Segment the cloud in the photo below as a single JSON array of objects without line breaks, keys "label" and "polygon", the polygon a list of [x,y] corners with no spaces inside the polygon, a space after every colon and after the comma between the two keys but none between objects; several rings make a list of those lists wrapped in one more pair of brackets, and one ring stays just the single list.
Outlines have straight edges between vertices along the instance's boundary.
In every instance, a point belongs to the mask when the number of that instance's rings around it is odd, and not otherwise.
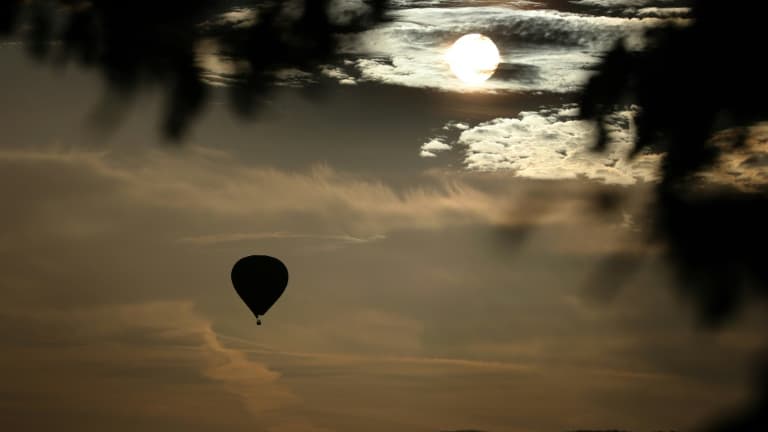
[{"label": "cloud", "polygon": [[324,235],[301,233],[279,232],[260,232],[258,233],[230,233],[207,235],[181,238],[180,241],[199,245],[207,245],[234,242],[253,241],[267,239],[296,240],[303,240],[318,241],[335,246],[363,244],[383,240],[387,237],[383,235],[375,235],[368,237],[357,237],[343,234],[337,235]]},{"label": "cloud", "polygon": [[[578,298],[578,286],[618,232],[584,214],[596,185],[578,181],[552,183],[518,178],[509,173],[442,172],[397,190],[376,179],[354,176],[324,166],[298,171],[270,169],[236,158],[228,152],[190,146],[183,153],[144,149],[139,153],[50,149],[0,151],[0,192],[15,202],[2,213],[0,253],[8,268],[0,277],[4,303],[0,338],[13,366],[4,373],[18,376],[7,409],[45,406],[52,423],[77,424],[84,412],[104,413],[94,427],[117,422],[129,430],[221,430],[441,430],[463,425],[497,431],[514,422],[522,430],[557,430],[598,422],[629,424],[648,430],[658,421],[682,422],[736,397],[733,382],[707,381],[712,371],[737,357],[713,354],[708,364],[682,375],[677,354],[668,362],[670,347],[681,346],[675,353],[707,346],[707,341],[690,342],[677,309],[647,289],[664,290],[658,266],[650,268],[637,286],[637,295],[601,309]],[[291,271],[291,286],[259,329],[228,285],[228,272],[237,256],[266,250],[284,259]],[[342,243],[362,239],[352,247],[316,252],[300,247],[307,242]],[[501,239],[503,228],[522,233],[518,241]],[[26,394],[21,387],[31,371],[40,371]],[[180,407],[191,412],[188,423],[179,425]],[[551,404],[565,407],[557,417],[551,416]],[[124,414],[119,407],[136,408],[142,415]],[[76,387],[91,392],[75,398],[71,389]],[[59,398],[66,413],[55,412]],[[653,320],[641,319],[651,310]]]},{"label": "cloud", "polygon": [[[490,173],[435,170],[414,179],[407,187],[395,188],[377,179],[340,172],[323,165],[298,172],[256,166],[233,158],[229,153],[192,146],[178,154],[146,148],[142,157],[121,155],[119,151],[92,152],[77,150],[25,150],[0,152],[0,167],[8,179],[0,184],[0,192],[12,197],[18,194],[14,179],[36,179],[25,184],[35,200],[21,199],[2,214],[3,225],[15,228],[4,233],[4,245],[25,244],[32,250],[41,250],[39,257],[31,258],[26,271],[31,272],[42,260],[57,260],[54,243],[63,248],[86,240],[100,243],[107,251],[92,259],[77,251],[64,253],[82,258],[70,266],[99,277],[84,286],[108,284],[109,274],[104,274],[123,253],[132,254],[135,264],[154,267],[152,257],[141,252],[141,245],[133,241],[116,250],[110,245],[122,241],[121,234],[152,226],[152,243],[168,244],[167,254],[173,254],[171,245],[202,249],[245,250],[252,246],[311,251],[353,249],[389,242],[397,232],[434,231],[466,227],[529,227],[578,224],[590,219],[590,199],[584,197],[594,186],[580,181],[570,182],[552,190],[546,182],[526,181],[513,172]],[[134,292],[129,283],[119,292]],[[105,296],[95,289],[88,296]],[[19,296],[30,294],[17,290]]]},{"label": "cloud", "polygon": [[[731,129],[720,131],[712,136],[712,143],[722,150],[714,166],[697,174],[699,179],[712,184],[733,186],[742,190],[751,192],[764,191],[768,182],[768,123],[762,122],[753,125],[743,130]],[[742,146],[734,146],[735,141],[742,136],[745,140]]]},{"label": "cloud", "polygon": [[691,16],[691,11],[689,3],[683,0],[573,0],[570,2],[575,5],[587,7],[590,13],[607,13],[632,18],[666,18],[686,19]]},{"label": "cloud", "polygon": [[195,58],[196,64],[200,70],[200,74],[202,81],[212,86],[220,87],[232,85],[238,83],[249,69],[247,62],[237,61],[231,57],[223,54],[222,49],[218,42],[213,39],[203,39],[195,48]]},{"label": "cloud", "polygon": [[18,401],[0,401],[0,416],[8,424],[33,431],[45,424],[57,423],[66,429],[95,420],[94,428],[98,429],[99,418],[111,418],[110,424],[125,425],[112,430],[130,430],[130,425],[165,424],[173,428],[196,430],[215,428],[244,428],[261,414],[296,402],[296,397],[284,386],[278,383],[279,375],[262,364],[249,360],[244,353],[224,346],[206,318],[197,313],[189,301],[166,301],[69,309],[1,310],[0,315],[5,335],[0,371],[5,391],[18,395]]},{"label": "cloud", "polygon": [[[473,6],[475,7],[488,5],[488,0],[390,0],[393,8],[400,9],[420,8],[439,7],[444,7]],[[522,8],[541,7],[543,2],[528,0],[509,0],[504,2],[506,6],[514,8]]]},{"label": "cloud", "polygon": [[436,157],[436,153],[443,151],[450,150],[452,147],[444,142],[439,138],[433,138],[421,146],[420,157]]},{"label": "cloud", "polygon": [[[549,10],[508,7],[477,6],[473,7],[417,7],[395,10],[392,21],[347,40],[343,51],[353,57],[358,80],[459,92],[495,92],[544,91],[561,93],[578,91],[591,73],[590,68],[599,62],[601,54],[621,38],[627,38],[631,47],[642,49],[644,30],[663,22],[657,18],[637,19],[582,15]],[[500,68],[513,70],[522,68],[535,72],[524,79],[514,74],[499,74],[479,87],[464,85],[453,76],[443,58],[444,52],[453,41],[463,34],[476,32],[485,34],[494,40],[500,49],[503,63]]]},{"label": "cloud", "polygon": [[[201,79],[210,86],[229,86],[237,83],[252,70],[247,61],[236,61],[223,49],[215,38],[211,37],[200,42],[195,50],[197,66],[201,69]],[[326,65],[319,67],[318,71],[309,72],[293,68],[282,69],[272,72],[277,86],[303,87],[316,82],[316,72],[336,80],[343,85],[356,85],[355,79],[344,73],[341,69]],[[205,28],[225,31],[229,28],[241,29],[250,27],[258,23],[260,12],[259,8],[236,7],[199,25]],[[364,18],[373,11],[366,0],[331,0],[328,6],[329,19],[332,23],[344,26],[352,24]],[[295,21],[301,14],[300,5],[287,1],[281,11],[287,22]]]},{"label": "cloud", "polygon": [[[200,42],[195,48],[195,56],[196,64],[200,69],[200,77],[206,84],[216,87],[224,87],[233,85],[241,82],[243,78],[252,69],[247,61],[235,60],[224,52],[219,44],[213,39],[207,39]],[[284,68],[270,72],[274,80],[274,85],[286,87],[303,87],[316,81],[316,77],[312,73],[294,68]]]},{"label": "cloud", "polygon": [[[362,33],[340,35],[346,60],[337,65],[325,65],[314,71],[299,71],[305,75],[296,81],[296,73],[283,80],[288,71],[277,72],[277,85],[302,86],[315,82],[315,73],[331,78],[344,85],[352,85],[364,81],[456,92],[528,92],[541,91],[562,93],[578,91],[591,74],[591,67],[599,62],[601,54],[620,39],[626,38],[631,48],[642,49],[644,30],[664,22],[687,23],[685,8],[640,7],[645,2],[635,1],[623,5],[626,17],[593,16],[542,9],[539,3],[527,1],[509,2],[503,7],[480,4],[467,7],[466,2],[395,2],[390,21]],[[475,32],[489,35],[499,46],[503,61],[496,76],[481,86],[467,86],[455,78],[445,63],[443,55],[448,46],[461,35]],[[214,87],[231,85],[248,72],[247,64],[236,64],[216,47],[206,46],[198,48],[198,62],[205,81]],[[361,19],[372,11],[364,0],[335,0],[329,4],[329,14],[332,21],[342,25]],[[258,19],[258,11],[246,8],[236,8],[203,25],[240,27],[250,25]],[[524,76],[514,71],[529,71]],[[605,6],[598,2],[587,6]]]},{"label": "cloud", "polygon": [[253,8],[237,7],[223,13],[212,19],[201,24],[204,27],[222,27],[245,28],[252,26],[258,22],[258,11]]},{"label": "cloud", "polygon": [[462,122],[449,122],[442,128],[445,130],[449,130],[453,129],[464,130],[468,129],[470,126],[469,124]]},{"label": "cloud", "polygon": [[490,171],[507,170],[521,177],[537,179],[566,179],[585,178],[615,184],[633,184],[639,181],[647,182],[656,180],[660,154],[641,154],[631,160],[627,158],[634,145],[634,136],[631,111],[618,112],[611,118],[610,133],[612,146],[608,151],[601,153],[592,152],[591,147],[595,139],[595,130],[592,122],[577,120],[577,110],[572,106],[565,106],[560,108],[546,109],[536,112],[523,112],[516,118],[499,118],[476,125],[461,132],[454,145],[465,148],[464,164],[470,170]]},{"label": "cloud", "polygon": [[332,22],[341,25],[348,25],[371,13],[372,10],[369,4],[363,0],[331,0],[328,6],[328,12]]},{"label": "cloud", "polygon": [[606,8],[618,8],[637,7],[641,7],[665,3],[680,4],[686,2],[679,0],[571,0],[571,3],[588,6],[594,6]]},{"label": "cloud", "polygon": [[353,85],[357,84],[356,80],[342,70],[341,68],[328,65],[325,65],[320,68],[320,73],[325,76],[337,80],[340,84],[347,85]]},{"label": "cloud", "polygon": [[[431,139],[421,146],[421,157],[438,158],[438,152],[463,149],[465,167],[470,170],[489,172],[494,171],[508,171],[519,177],[534,179],[570,179],[583,178],[610,184],[629,185],[641,182],[654,182],[658,180],[660,164],[664,154],[645,152],[630,158],[634,145],[634,108],[614,113],[608,121],[609,147],[606,151],[596,152],[591,149],[595,140],[595,127],[591,121],[578,120],[578,110],[573,105],[522,112],[515,118],[500,118],[459,129],[454,122],[447,123],[443,129],[449,131],[458,129],[460,133],[451,139],[441,135]],[[697,174],[697,178],[706,184],[735,187],[747,191],[763,190],[768,182],[768,126],[763,122],[746,129],[746,146],[734,147],[732,141],[742,133],[737,130],[719,131],[713,138],[714,143],[723,149],[717,164]]]},{"label": "cloud", "polygon": [[642,17],[672,18],[690,17],[691,8],[683,7],[670,7],[666,8],[660,7],[645,7],[639,9],[635,12],[637,16]]},{"label": "cloud", "polygon": [[[59,172],[80,171],[80,176],[91,175],[115,186],[119,194],[116,198],[135,200],[145,205],[211,215],[227,219],[246,219],[259,214],[261,219],[251,232],[295,232],[291,229],[281,230],[280,220],[285,214],[312,215],[324,221],[325,228],[318,232],[301,233],[310,236],[339,236],[339,231],[350,238],[375,238],[393,230],[437,227],[479,221],[502,222],[508,219],[505,209],[499,208],[497,198],[458,179],[441,181],[437,187],[415,185],[400,193],[379,181],[337,172],[328,166],[318,165],[306,172],[293,172],[267,168],[256,168],[234,160],[228,155],[189,152],[182,157],[149,150],[151,155],[136,161],[136,165],[127,165],[108,153],[11,151],[0,152],[0,163],[19,170],[47,168]],[[180,236],[198,238],[209,233]],[[96,195],[92,199],[97,202],[103,197]],[[61,221],[66,220],[67,213],[62,213]]]},{"label": "cloud", "polygon": [[[339,25],[349,25],[365,17],[373,11],[367,0],[330,0],[328,6],[327,10],[331,23]],[[247,28],[257,23],[259,18],[259,6],[254,7],[235,7],[228,11],[220,14],[216,17],[201,24],[206,27],[222,27]],[[295,2],[285,2],[281,11],[284,17],[290,20],[294,20],[300,16],[301,12],[301,5]]]},{"label": "cloud", "polygon": [[315,82],[314,74],[295,68],[291,68],[289,69],[280,69],[274,73],[276,80],[275,84],[279,86],[295,87],[299,88]]},{"label": "cloud", "polygon": [[436,151],[450,150],[451,146],[437,139],[434,139],[422,145],[421,149],[425,150]]}]

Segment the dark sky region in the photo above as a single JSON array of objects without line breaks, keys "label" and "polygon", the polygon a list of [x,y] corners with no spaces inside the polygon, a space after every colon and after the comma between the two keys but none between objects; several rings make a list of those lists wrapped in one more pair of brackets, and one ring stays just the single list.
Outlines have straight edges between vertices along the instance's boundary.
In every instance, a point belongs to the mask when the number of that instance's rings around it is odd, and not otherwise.
[{"label": "dark sky region", "polygon": [[[23,43],[12,37],[0,42],[0,190],[5,202],[0,217],[0,424],[9,431],[243,431],[300,432],[480,430],[484,431],[549,432],[579,429],[692,430],[750,400],[757,355],[765,347],[765,308],[749,302],[739,316],[713,332],[696,325],[695,312],[674,286],[678,283],[659,243],[649,242],[648,206],[653,200],[661,154],[649,150],[628,161],[637,107],[618,107],[607,121],[613,147],[600,154],[589,152],[595,128],[578,118],[577,94],[604,52],[623,36],[634,50],[643,51],[642,31],[667,19],[680,26],[690,25],[687,9],[672,1],[504,2],[498,1],[392,1],[391,20],[363,33],[345,36],[339,55],[315,70],[280,73],[254,118],[238,118],[230,110],[231,64],[215,47],[202,47],[197,55],[208,82],[209,101],[178,142],[162,133],[165,98],[157,87],[144,87],[106,128],[103,119],[104,82],[94,69],[55,66],[29,56]],[[258,326],[229,283],[229,270],[240,257],[266,253],[280,258],[291,271],[287,290]],[[502,62],[495,77],[474,88],[457,80],[441,59],[445,49],[459,36],[473,32],[489,34],[500,48]],[[764,165],[749,163],[746,150],[733,153],[702,177],[713,184],[753,191],[765,177]],[[221,22],[233,26],[252,18],[246,9],[233,9]],[[765,145],[768,128],[759,124],[751,129],[753,146]],[[617,196],[614,212],[600,211],[595,197]],[[347,1],[340,10],[355,10],[361,2]]]}]

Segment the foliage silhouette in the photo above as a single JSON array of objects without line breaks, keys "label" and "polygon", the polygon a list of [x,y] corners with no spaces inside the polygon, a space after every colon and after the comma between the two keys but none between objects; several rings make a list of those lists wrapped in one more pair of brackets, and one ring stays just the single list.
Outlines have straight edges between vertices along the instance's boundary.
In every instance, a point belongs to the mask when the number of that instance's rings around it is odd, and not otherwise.
[{"label": "foliage silhouette", "polygon": [[[767,6],[746,1],[737,1],[718,6],[716,2],[700,1],[693,4],[693,25],[683,27],[671,26],[655,29],[649,33],[650,47],[642,52],[629,52],[620,44],[606,55],[596,74],[587,85],[580,100],[582,117],[597,120],[599,130],[597,150],[604,149],[608,141],[604,120],[618,105],[637,104],[641,109],[636,118],[637,134],[634,154],[647,149],[665,152],[655,206],[655,234],[669,246],[670,257],[690,284],[680,284],[681,288],[697,287],[691,295],[697,303],[702,319],[712,324],[722,323],[732,318],[745,295],[767,296],[768,292],[768,270],[761,263],[757,251],[746,247],[745,240],[756,246],[768,239],[768,233],[761,223],[768,214],[768,200],[764,190],[744,192],[734,188],[711,188],[703,184],[696,175],[715,164],[722,152],[743,147],[749,134],[749,127],[759,120],[768,120],[768,88],[760,68],[760,53],[765,41],[759,25]],[[736,131],[728,142],[710,139],[715,132],[729,128]],[[728,61],[713,61],[713,53],[727,57]]]},{"label": "foliage silhouette", "polygon": [[[750,136],[750,127],[757,122],[768,120],[768,88],[761,57],[765,49],[764,21],[768,7],[763,2],[698,0],[691,3],[692,23],[686,26],[671,25],[654,29],[647,36],[649,44],[645,51],[631,52],[621,43],[608,53],[583,92],[580,103],[582,117],[597,121],[599,133],[596,148],[601,151],[608,143],[605,120],[619,105],[635,104],[641,108],[636,120],[637,136],[633,154],[648,150],[665,152],[652,212],[653,238],[665,245],[669,261],[680,277],[676,286],[683,295],[692,301],[702,322],[713,327],[723,326],[735,319],[748,303],[768,298],[768,267],[764,264],[762,251],[768,239],[768,196],[764,187],[746,191],[733,187],[714,187],[699,178],[703,171],[716,165],[720,157],[731,151],[744,149]],[[764,362],[762,379],[756,380],[755,397],[750,406],[713,426],[712,431],[766,431],[768,427],[768,363]],[[715,132],[729,130],[728,140],[712,139]]]},{"label": "foliage silhouette", "polygon": [[[49,60],[60,65],[72,61],[97,69],[107,82],[110,90],[119,96],[118,101],[129,100],[142,87],[153,86],[167,92],[163,129],[169,138],[179,139],[188,128],[192,119],[200,113],[209,97],[209,92],[201,77],[198,49],[204,43],[214,43],[220,54],[239,67],[231,89],[231,105],[240,114],[253,114],[276,80],[276,73],[285,69],[310,69],[330,60],[338,49],[335,34],[366,29],[385,18],[386,0],[367,0],[367,7],[357,13],[331,14],[331,0],[305,0],[290,2],[262,0],[29,0],[4,0],[0,6],[0,36],[8,36],[20,31],[30,54],[41,60]],[[252,19],[242,20],[235,25],[221,25],[222,14],[233,11],[252,13]]]}]

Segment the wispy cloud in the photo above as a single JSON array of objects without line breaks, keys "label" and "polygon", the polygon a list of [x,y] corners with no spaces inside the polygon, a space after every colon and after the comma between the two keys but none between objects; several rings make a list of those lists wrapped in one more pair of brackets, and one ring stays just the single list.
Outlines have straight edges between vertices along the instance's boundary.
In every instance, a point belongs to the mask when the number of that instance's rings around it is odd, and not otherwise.
[{"label": "wispy cloud", "polygon": [[387,237],[383,235],[375,235],[368,237],[357,237],[349,235],[328,235],[284,232],[262,232],[258,233],[229,233],[188,237],[181,238],[180,241],[196,244],[205,245],[221,243],[270,239],[316,240],[324,241],[343,244],[360,244],[383,240]]},{"label": "wispy cloud", "polygon": [[[1,311],[0,318],[7,325],[13,325],[20,330],[11,340],[4,339],[1,376],[6,390],[23,396],[15,414],[9,413],[7,403],[0,403],[0,412],[10,424],[34,426],[63,420],[62,425],[72,425],[87,418],[111,417],[116,421],[131,419],[131,424],[151,424],[160,421],[179,428],[196,422],[193,428],[238,427],[253,422],[254,416],[295,403],[297,399],[288,388],[278,382],[280,375],[263,364],[248,359],[243,352],[224,346],[211,327],[211,322],[196,311],[190,301],[167,301],[117,305],[106,305],[64,310],[48,309]],[[22,420],[33,410],[39,420]],[[44,338],[37,337],[35,332],[43,332]],[[67,412],[68,420],[59,418]]]},{"label": "wispy cloud", "polygon": [[[664,310],[646,287],[660,287],[659,279],[643,281],[638,296],[615,306],[615,314],[567,301],[613,234],[602,224],[587,225],[582,211],[595,185],[577,181],[552,183],[516,178],[509,173],[440,172],[440,176],[398,191],[379,180],[354,176],[322,166],[300,171],[266,169],[235,158],[228,152],[192,147],[177,153],[149,150],[129,158],[111,151],[93,152],[37,149],[0,152],[0,190],[14,204],[3,211],[0,251],[8,267],[0,276],[3,293],[0,374],[15,398],[0,402],[0,410],[36,420],[56,422],[100,415],[106,425],[125,418],[128,426],[163,423],[165,429],[310,431],[315,430],[440,430],[434,419],[496,431],[513,422],[523,430],[565,430],[568,425],[627,418],[644,427],[648,411],[682,419],[680,405],[695,412],[732,399],[734,387],[706,381],[709,373],[735,357],[717,357],[694,372],[679,371],[680,358],[668,359],[674,350],[701,348],[682,330],[677,310]],[[248,238],[284,259],[291,269],[291,286],[260,328],[229,286],[227,274],[235,258],[255,250]],[[308,253],[297,246],[308,241],[357,245],[329,253]],[[630,417],[638,404],[600,404],[628,395],[644,402],[643,418]],[[523,234],[520,242],[501,240],[503,227]],[[568,408],[560,418],[547,415],[553,403]],[[585,420],[576,418],[594,406],[602,407]],[[641,317],[649,311],[659,314],[650,323]]]}]

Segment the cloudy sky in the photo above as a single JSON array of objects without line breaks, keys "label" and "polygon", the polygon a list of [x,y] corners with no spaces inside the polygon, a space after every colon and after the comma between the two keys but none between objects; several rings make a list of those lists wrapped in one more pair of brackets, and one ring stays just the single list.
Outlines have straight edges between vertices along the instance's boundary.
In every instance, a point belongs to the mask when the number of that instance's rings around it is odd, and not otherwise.
[{"label": "cloudy sky", "polygon": [[[685,299],[677,297],[660,246],[649,241],[644,222],[661,154],[644,153],[629,161],[636,107],[619,108],[609,121],[613,146],[598,155],[589,150],[595,130],[577,117],[576,94],[605,50],[624,37],[630,49],[643,50],[642,31],[664,20],[686,26],[688,10],[673,1],[393,1],[392,21],[362,33],[343,35],[341,57],[315,71],[285,70],[259,116],[246,120],[233,116],[223,101],[236,68],[214,45],[200,47],[198,56],[215,99],[181,145],[167,143],[157,129],[164,103],[158,91],[146,91],[125,107],[113,129],[94,127],[93,117],[103,96],[103,83],[94,72],[73,67],[55,70],[34,60],[13,40],[0,41],[0,189],[5,202],[0,217],[0,351],[0,422],[12,430],[117,431],[253,431],[286,432],[467,430],[533,432],[615,428],[641,430],[691,428],[749,397],[751,356],[764,345],[765,318],[755,309],[719,332],[698,329]],[[230,286],[229,271],[238,257],[267,253],[283,260],[291,273],[288,289],[259,326]],[[496,41],[502,60],[494,77],[478,87],[461,83],[444,62],[444,53],[454,40],[466,33],[483,33]],[[740,180],[712,173],[712,179],[744,186],[765,178],[764,164],[745,166],[737,155],[727,170],[750,169]],[[257,16],[236,8],[217,25],[240,25]],[[334,3],[339,20],[366,7],[360,1]],[[619,195],[616,211],[599,212],[596,196]]]}]

